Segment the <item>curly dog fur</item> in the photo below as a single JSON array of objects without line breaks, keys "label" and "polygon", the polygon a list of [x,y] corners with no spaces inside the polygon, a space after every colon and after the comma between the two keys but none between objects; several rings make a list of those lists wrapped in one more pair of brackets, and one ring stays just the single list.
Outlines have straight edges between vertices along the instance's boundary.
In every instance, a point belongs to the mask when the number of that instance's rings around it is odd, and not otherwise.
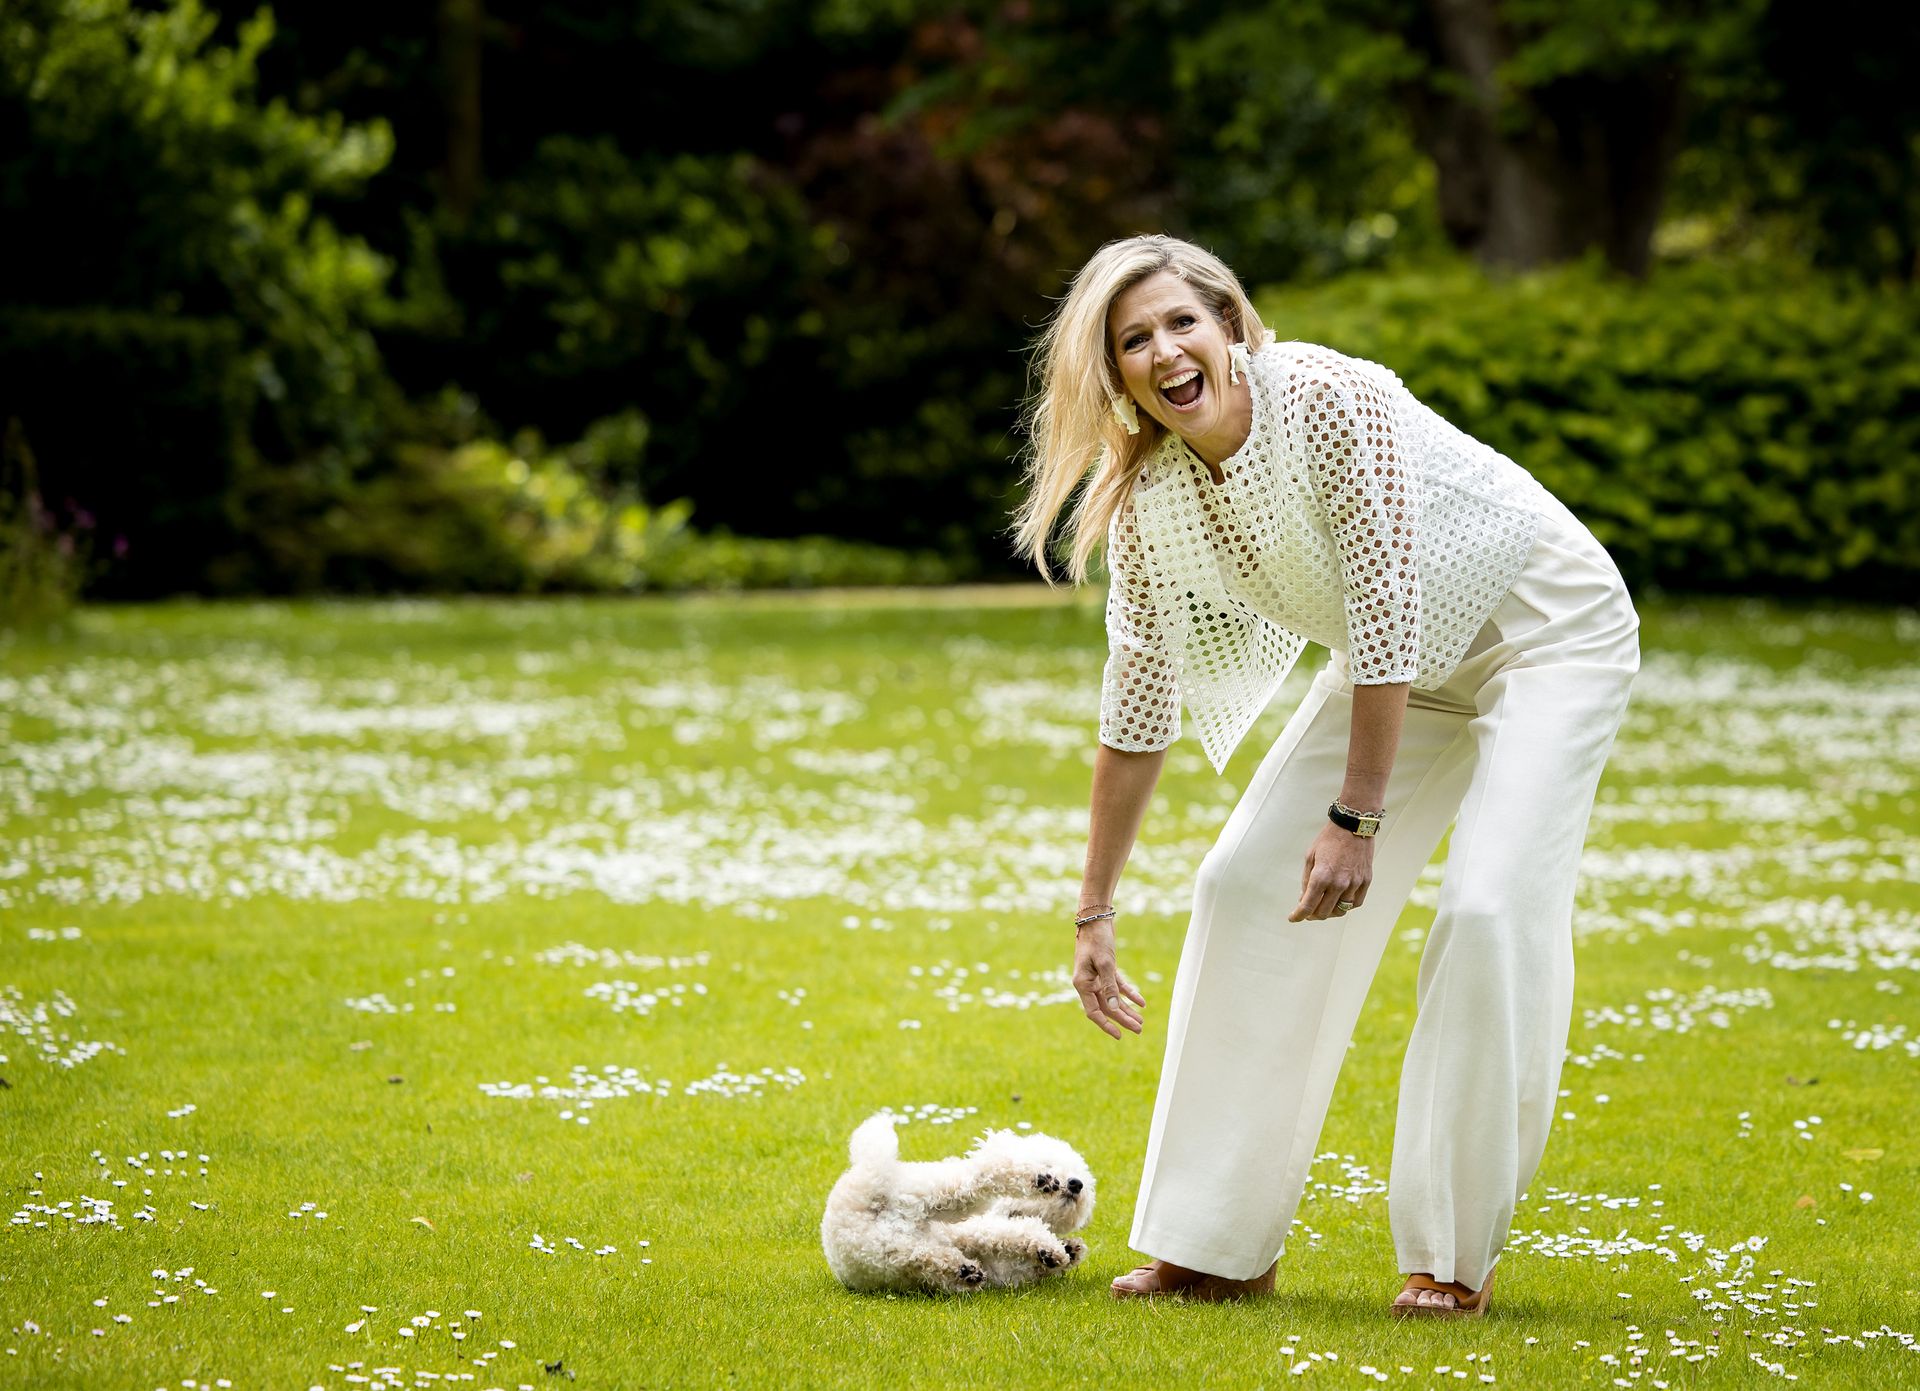
[{"label": "curly dog fur", "polygon": [[1086,1243],[1066,1235],[1085,1226],[1094,1211],[1094,1182],[1086,1163],[1067,1143],[1043,1134],[990,1129],[962,1156],[926,1162],[901,1161],[894,1126],[899,1117],[883,1111],[859,1125],[850,1142],[851,1166],[830,1192],[821,1228],[823,1247],[832,1272],[850,1289],[862,1292],[919,1290],[958,1293],[1028,1284],[1078,1265],[1086,1253]]}]

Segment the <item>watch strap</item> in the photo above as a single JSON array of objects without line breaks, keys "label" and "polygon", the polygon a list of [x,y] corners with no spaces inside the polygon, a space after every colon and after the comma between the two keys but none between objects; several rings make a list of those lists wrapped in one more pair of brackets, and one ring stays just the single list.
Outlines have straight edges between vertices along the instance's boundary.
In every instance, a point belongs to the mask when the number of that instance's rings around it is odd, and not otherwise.
[{"label": "watch strap", "polygon": [[1371,837],[1377,834],[1385,812],[1384,808],[1378,811],[1363,811],[1348,807],[1336,800],[1329,807],[1327,813],[1329,820],[1335,825],[1360,837]]}]

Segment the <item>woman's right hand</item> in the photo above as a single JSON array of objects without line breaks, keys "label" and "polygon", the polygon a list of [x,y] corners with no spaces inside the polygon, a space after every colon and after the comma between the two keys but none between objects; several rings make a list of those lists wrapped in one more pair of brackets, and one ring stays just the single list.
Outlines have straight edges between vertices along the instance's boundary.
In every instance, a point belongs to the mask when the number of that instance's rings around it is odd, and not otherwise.
[{"label": "woman's right hand", "polygon": [[1072,980],[1087,1018],[1116,1039],[1121,1037],[1120,1027],[1124,1027],[1138,1034],[1142,1032],[1142,1019],[1136,1007],[1145,1005],[1144,997],[1117,969],[1112,921],[1104,920],[1077,930]]}]

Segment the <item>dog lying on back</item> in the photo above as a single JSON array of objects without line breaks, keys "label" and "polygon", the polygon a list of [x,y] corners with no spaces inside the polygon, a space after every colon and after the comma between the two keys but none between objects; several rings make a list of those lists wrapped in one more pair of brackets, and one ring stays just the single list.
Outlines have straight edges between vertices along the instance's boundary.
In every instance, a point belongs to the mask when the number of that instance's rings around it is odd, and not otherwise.
[{"label": "dog lying on back", "polygon": [[851,1166],[830,1192],[821,1226],[823,1249],[832,1272],[850,1289],[861,1292],[926,1290],[958,1293],[1028,1284],[1077,1265],[1085,1255],[1086,1243],[1067,1236],[1089,1222],[1094,1204],[1093,1178],[1085,1162],[1067,1143],[1043,1134],[990,1129],[963,1156],[928,1162],[900,1161],[894,1115],[882,1111],[860,1125],[850,1139]]}]

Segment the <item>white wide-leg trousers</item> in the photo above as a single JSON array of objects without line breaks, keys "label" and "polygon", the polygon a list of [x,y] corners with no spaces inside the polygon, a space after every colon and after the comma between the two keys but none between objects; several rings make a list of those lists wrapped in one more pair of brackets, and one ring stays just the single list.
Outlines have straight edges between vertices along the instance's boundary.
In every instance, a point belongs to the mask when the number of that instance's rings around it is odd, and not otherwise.
[{"label": "white wide-leg trousers", "polygon": [[1587,529],[1558,501],[1550,502],[1523,572],[1443,689],[1411,692],[1366,904],[1336,919],[1290,923],[1305,856],[1345,778],[1353,687],[1336,652],[1266,757],[1198,872],[1193,913],[1169,1003],[1167,1044],[1130,1240],[1140,1252],[1236,1280],[1261,1274],[1281,1252],[1306,1183],[1334,1083],[1372,976],[1411,889],[1450,824],[1455,825],[1437,913],[1420,960],[1415,1021],[1403,1066],[1389,1185],[1390,1220],[1400,1269],[1480,1288],[1504,1244],[1516,1203],[1539,1165],[1555,1108],[1570,1019],[1573,976],[1571,924],[1578,867],[1593,800],[1639,665],[1638,618],[1616,567]]}]

